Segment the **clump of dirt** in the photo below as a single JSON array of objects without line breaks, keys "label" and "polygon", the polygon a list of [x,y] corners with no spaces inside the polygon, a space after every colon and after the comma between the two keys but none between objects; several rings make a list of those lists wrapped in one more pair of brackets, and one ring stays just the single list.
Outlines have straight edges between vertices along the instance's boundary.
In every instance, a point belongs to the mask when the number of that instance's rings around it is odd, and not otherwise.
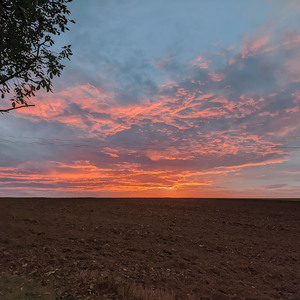
[{"label": "clump of dirt", "polygon": [[149,299],[152,293],[156,299],[300,299],[299,256],[300,243],[299,236],[300,202],[261,200],[188,199],[36,199],[0,199],[0,271],[27,276],[45,285],[51,285],[64,299],[128,299],[129,292],[137,299]]}]

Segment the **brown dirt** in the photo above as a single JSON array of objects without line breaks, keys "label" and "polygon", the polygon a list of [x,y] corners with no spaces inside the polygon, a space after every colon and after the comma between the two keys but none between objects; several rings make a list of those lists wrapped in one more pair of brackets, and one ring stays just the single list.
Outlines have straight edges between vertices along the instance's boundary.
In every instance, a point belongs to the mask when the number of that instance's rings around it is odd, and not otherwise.
[{"label": "brown dirt", "polygon": [[300,274],[299,270],[300,230],[300,202],[291,201],[201,199],[0,199],[0,271],[10,272],[31,277],[45,284],[52,284],[64,294],[85,299],[120,299],[103,283],[105,279],[116,282],[133,283],[152,289],[163,289],[173,294],[175,299],[187,299],[189,294],[198,299],[300,299]]}]

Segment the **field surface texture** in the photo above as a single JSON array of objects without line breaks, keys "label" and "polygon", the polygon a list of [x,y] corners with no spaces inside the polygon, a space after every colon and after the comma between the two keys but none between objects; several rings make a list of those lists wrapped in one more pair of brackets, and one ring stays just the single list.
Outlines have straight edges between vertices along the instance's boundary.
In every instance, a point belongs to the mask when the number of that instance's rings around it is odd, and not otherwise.
[{"label": "field surface texture", "polygon": [[[55,291],[57,299],[221,299],[300,299],[300,268],[299,264],[300,240],[299,229],[300,211],[300,202],[293,201],[208,199],[0,199],[0,273],[2,277],[13,276],[22,277]],[[4,290],[0,291],[0,299],[9,299]]]}]

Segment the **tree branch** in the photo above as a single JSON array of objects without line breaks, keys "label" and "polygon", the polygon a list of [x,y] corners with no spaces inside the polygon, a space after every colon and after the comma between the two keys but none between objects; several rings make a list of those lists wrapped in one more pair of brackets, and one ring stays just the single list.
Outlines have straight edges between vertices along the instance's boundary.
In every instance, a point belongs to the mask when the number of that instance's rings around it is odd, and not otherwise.
[{"label": "tree branch", "polygon": [[15,107],[14,107],[7,109],[0,109],[1,114],[2,113],[5,112],[9,113],[9,111],[17,109],[27,107],[31,107],[36,105],[31,104],[33,105],[26,105]]},{"label": "tree branch", "polygon": [[[13,74],[9,76],[1,75],[4,78],[1,78],[0,83],[2,85],[3,85],[8,81],[16,77],[17,77],[24,72],[28,72],[30,69],[36,62],[40,58],[40,48],[47,42],[46,38],[43,42],[37,45],[37,50],[35,56],[29,60],[25,66],[18,71]],[[22,60],[25,58],[23,57],[18,57]],[[17,63],[16,66],[18,66]]]},{"label": "tree branch", "polygon": [[18,77],[18,75],[19,75],[23,72],[27,71],[27,68],[24,68],[20,70],[9,76],[5,77],[3,75],[3,79],[1,79],[0,84],[3,85],[8,81],[11,79],[16,78],[14,77]]}]

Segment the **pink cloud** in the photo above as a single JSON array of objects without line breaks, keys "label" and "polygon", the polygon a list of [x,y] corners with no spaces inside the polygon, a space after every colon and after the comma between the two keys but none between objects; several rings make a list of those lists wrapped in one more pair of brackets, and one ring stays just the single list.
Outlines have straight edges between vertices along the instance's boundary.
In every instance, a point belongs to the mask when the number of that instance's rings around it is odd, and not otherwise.
[{"label": "pink cloud", "polygon": [[219,73],[214,73],[210,72],[208,73],[210,80],[211,80],[215,82],[217,82],[222,81],[225,77],[225,75],[220,73],[218,74]]},{"label": "pink cloud", "polygon": [[243,59],[247,57],[252,56],[260,52],[266,51],[267,48],[266,47],[269,41],[270,41],[270,37],[265,35],[262,36],[258,38],[256,37],[249,37],[251,36],[246,37],[242,45],[241,55]]},{"label": "pink cloud", "polygon": [[197,57],[188,63],[193,67],[196,67],[200,69],[208,69],[212,62],[211,60],[207,60],[203,57],[201,56],[199,56]]},{"label": "pink cloud", "polygon": [[232,56],[228,61],[227,63],[229,66],[234,64],[236,61]]}]

